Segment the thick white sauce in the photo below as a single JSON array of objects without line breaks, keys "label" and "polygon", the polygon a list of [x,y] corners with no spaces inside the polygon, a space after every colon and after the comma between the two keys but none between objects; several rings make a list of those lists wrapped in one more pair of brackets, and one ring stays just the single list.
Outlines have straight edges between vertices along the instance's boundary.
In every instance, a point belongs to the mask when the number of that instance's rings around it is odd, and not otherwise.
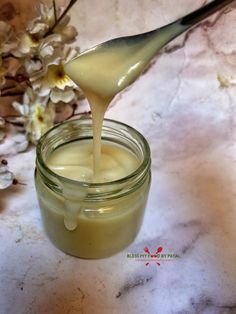
[{"label": "thick white sauce", "polygon": [[109,44],[101,45],[86,51],[65,65],[65,70],[67,74],[84,92],[89,102],[91,108],[93,121],[93,132],[94,142],[93,150],[94,162],[93,166],[94,172],[94,182],[99,181],[101,150],[101,132],[103,119],[109,104],[115,95],[136,80],[153,57],[160,48],[179,33],[183,31],[186,26],[174,24],[167,29],[158,33],[154,32],[140,39],[127,42],[126,40],[119,42],[113,41]]},{"label": "thick white sauce", "polygon": [[[48,167],[59,175],[73,180],[85,182],[93,182],[93,146],[91,141],[74,141],[57,149],[51,154],[47,160]],[[137,157],[131,152],[119,145],[106,141],[102,142],[99,183],[115,181],[120,179],[130,174],[137,169],[140,163]]]}]

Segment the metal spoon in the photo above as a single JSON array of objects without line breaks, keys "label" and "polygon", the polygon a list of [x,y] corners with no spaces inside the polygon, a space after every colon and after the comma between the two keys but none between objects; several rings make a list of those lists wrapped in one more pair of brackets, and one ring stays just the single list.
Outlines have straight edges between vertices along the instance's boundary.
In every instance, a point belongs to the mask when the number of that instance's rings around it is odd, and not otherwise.
[{"label": "metal spoon", "polygon": [[[183,17],[169,24],[151,31],[140,34],[130,36],[120,37],[109,40],[94,47],[92,49],[99,49],[105,46],[109,46],[109,48],[114,45],[124,44],[125,43],[128,45],[133,42],[144,41],[147,37],[152,36],[156,37],[161,36],[165,33],[167,34],[166,38],[162,42],[162,47],[179,35],[208,17],[216,12],[221,9],[233,2],[235,0],[214,0],[206,5]],[[157,48],[158,49],[162,48],[159,45]]]},{"label": "metal spoon", "polygon": [[98,45],[82,53],[74,59],[65,65],[65,70],[68,76],[85,91],[93,92],[94,94],[99,95],[108,100],[110,100],[120,91],[135,81],[159,50],[168,43],[179,35],[203,20],[212,14],[234,1],[235,0],[215,0],[193,12],[165,26],[145,33],[132,36],[122,37],[113,39]]}]

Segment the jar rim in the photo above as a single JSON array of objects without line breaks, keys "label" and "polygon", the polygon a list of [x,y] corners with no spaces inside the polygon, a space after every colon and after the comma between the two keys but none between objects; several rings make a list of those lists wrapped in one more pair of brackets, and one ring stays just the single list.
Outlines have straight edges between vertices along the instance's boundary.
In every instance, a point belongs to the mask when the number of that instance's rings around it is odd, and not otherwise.
[{"label": "jar rim", "polygon": [[139,131],[132,127],[122,122],[116,120],[104,118],[104,122],[110,122],[119,125],[123,126],[133,133],[137,135],[142,142],[144,146],[145,154],[144,158],[138,168],[128,175],[117,180],[104,182],[98,183],[100,182],[90,182],[75,180],[62,176],[54,172],[49,168],[45,162],[42,157],[41,150],[42,152],[42,146],[45,140],[50,133],[58,128],[62,127],[64,125],[71,123],[75,121],[92,121],[92,118],[88,117],[79,117],[81,118],[69,120],[62,123],[59,123],[47,131],[40,139],[36,147],[36,156],[37,160],[42,168],[53,177],[57,179],[66,183],[74,185],[79,185],[88,188],[95,188],[121,184],[133,178],[141,172],[142,172],[149,166],[151,154],[149,145],[147,141],[143,135]]}]

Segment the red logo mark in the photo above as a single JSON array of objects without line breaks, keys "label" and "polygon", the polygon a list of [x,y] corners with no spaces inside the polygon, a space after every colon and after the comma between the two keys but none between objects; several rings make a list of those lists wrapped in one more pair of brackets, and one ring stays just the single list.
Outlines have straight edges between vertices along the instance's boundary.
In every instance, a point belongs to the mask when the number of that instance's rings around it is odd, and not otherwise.
[{"label": "red logo mark", "polygon": [[[146,248],[145,246],[144,251],[144,252],[148,253],[150,258],[157,259],[158,257],[157,253],[158,254],[161,253],[163,249],[162,247],[158,247],[155,254],[151,254],[147,246]],[[159,266],[162,265],[158,262],[155,263]],[[149,265],[149,262],[148,262],[144,265],[147,266]]]}]

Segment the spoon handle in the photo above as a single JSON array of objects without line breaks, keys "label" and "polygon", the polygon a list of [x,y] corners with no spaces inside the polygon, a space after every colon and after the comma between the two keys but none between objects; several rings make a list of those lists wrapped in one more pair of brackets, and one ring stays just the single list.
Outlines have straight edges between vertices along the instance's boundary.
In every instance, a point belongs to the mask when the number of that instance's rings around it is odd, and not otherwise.
[{"label": "spoon handle", "polygon": [[200,22],[212,14],[221,9],[227,5],[233,2],[235,0],[215,0],[187,15],[179,20],[179,22],[183,25],[191,27],[192,26]]},{"label": "spoon handle", "polygon": [[203,20],[212,14],[216,12],[226,6],[235,1],[236,0],[215,0],[200,8],[195,11],[190,13],[183,17],[169,24],[157,29],[144,34],[143,35],[147,37],[150,36],[151,38],[156,37],[157,41],[156,52],[161,48],[167,44],[178,36]]}]

